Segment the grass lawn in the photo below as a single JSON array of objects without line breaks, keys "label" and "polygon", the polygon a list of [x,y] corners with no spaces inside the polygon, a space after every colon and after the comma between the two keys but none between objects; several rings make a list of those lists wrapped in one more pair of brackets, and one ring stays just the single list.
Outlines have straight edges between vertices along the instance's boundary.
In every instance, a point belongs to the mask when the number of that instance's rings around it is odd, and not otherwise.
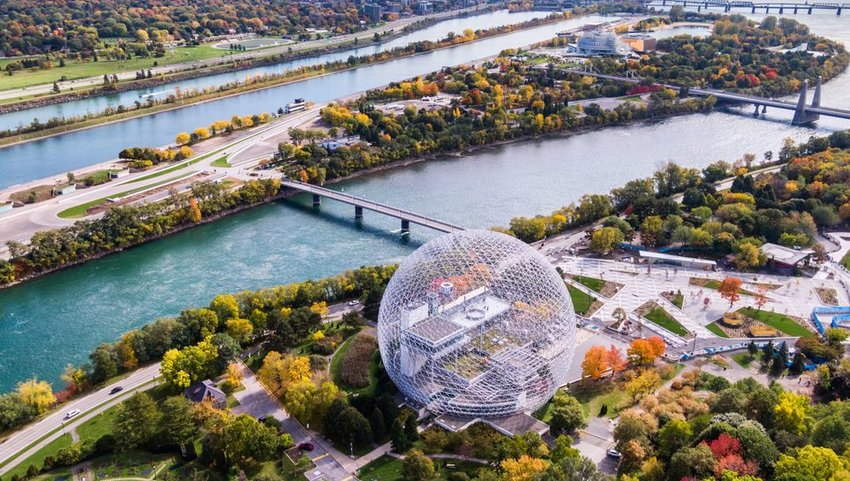
[{"label": "grass lawn", "polygon": [[213,167],[224,168],[231,167],[231,166],[227,160],[227,156],[223,156],[213,161],[209,164]]},{"label": "grass lawn", "polygon": [[[181,47],[166,51],[165,56],[160,58],[136,58],[128,60],[115,61],[101,60],[97,62],[66,59],[66,67],[58,67],[58,60],[54,68],[46,70],[28,70],[15,72],[13,76],[3,76],[3,82],[0,82],[0,90],[7,90],[55,82],[64,76],[69,80],[92,77],[98,77],[108,74],[153,68],[155,63],[161,66],[225,56],[231,53],[226,49],[216,49],[209,45],[190,47]],[[0,62],[0,69],[6,66],[10,61]]]},{"label": "grass lawn", "polygon": [[573,279],[583,285],[596,292],[600,292],[606,283],[601,279],[585,276],[575,275],[577,276],[572,276]]},{"label": "grass lawn", "polygon": [[607,405],[607,417],[612,418],[617,416],[619,406],[626,400],[628,396],[624,389],[622,389],[619,383],[606,379],[596,381],[588,380],[577,384],[567,392],[576,398],[581,404],[586,415],[592,417],[600,416],[601,410],[603,405]]},{"label": "grass lawn", "polygon": [[765,311],[761,311],[748,307],[737,310],[754,319],[758,320],[771,327],[789,336],[800,337],[814,337],[815,333],[807,329],[789,317],[779,313],[774,313]]},{"label": "grass lawn", "polygon": [[28,458],[21,460],[19,464],[4,475],[3,478],[8,479],[16,475],[20,477],[24,476],[30,465],[34,465],[40,469],[43,465],[44,459],[48,456],[55,456],[58,451],[72,444],[71,438],[69,434],[65,434],[48,444]]},{"label": "grass lawn", "polygon": [[81,441],[91,440],[96,441],[105,434],[111,434],[113,425],[118,409],[118,404],[106,410],[93,418],[79,425],[76,429]]},{"label": "grass lawn", "polygon": [[736,353],[731,356],[733,360],[743,368],[747,368],[751,365],[755,358],[745,351],[745,352]]},{"label": "grass lawn", "polygon": [[719,337],[724,338],[729,338],[729,337],[717,324],[717,322],[712,322],[706,326],[707,329]]},{"label": "grass lawn", "polygon": [[682,294],[676,294],[671,302],[673,304],[680,309],[682,309],[684,301],[684,295]]},{"label": "grass lawn", "polygon": [[[703,286],[704,287],[716,290],[718,290],[721,282],[717,280],[711,279],[706,282]],[[756,294],[751,291],[741,288],[739,288],[738,293],[742,295],[755,296]]]},{"label": "grass lawn", "polygon": [[584,315],[588,310],[594,301],[593,297],[571,285],[572,284],[567,284],[567,288],[571,298],[574,309],[579,314]]},{"label": "grass lawn", "polygon": [[845,268],[850,269],[850,251],[848,251],[843,257],[840,262]]},{"label": "grass lawn", "polygon": [[[403,461],[396,458],[384,455],[360,469],[357,474],[359,479],[368,480],[393,481],[399,481],[403,479],[402,472]],[[465,472],[470,478],[474,476],[478,470],[484,466],[479,464],[450,459],[434,459],[435,472],[434,481],[438,481],[447,480],[450,474],[456,472]],[[448,463],[454,466],[451,468],[447,467]]]},{"label": "grass lawn", "polygon": [[652,322],[680,336],[685,336],[690,332],[671,316],[661,307],[656,307],[644,316]]}]

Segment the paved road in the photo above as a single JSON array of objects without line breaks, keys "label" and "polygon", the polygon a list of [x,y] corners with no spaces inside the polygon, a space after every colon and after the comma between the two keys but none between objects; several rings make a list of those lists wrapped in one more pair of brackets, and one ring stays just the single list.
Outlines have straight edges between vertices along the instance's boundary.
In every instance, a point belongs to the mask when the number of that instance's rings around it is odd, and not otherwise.
[{"label": "paved road", "polygon": [[[40,420],[12,434],[0,443],[0,463],[4,462],[17,454],[21,453],[14,461],[0,468],[0,476],[16,466],[16,461],[24,460],[45,445],[62,436],[69,428],[89,419],[121,401],[127,399],[132,393],[154,387],[157,382],[152,382],[159,374],[159,362],[137,370],[128,376],[99,390],[63,405],[59,410],[47,415]],[[65,413],[74,409],[80,410],[81,414],[69,420],[65,421]],[[112,395],[108,394],[114,386],[121,386],[125,389],[120,394]],[[61,428],[40,441],[29,449],[27,447],[57,428]]]},{"label": "paved road", "polygon": [[[164,180],[173,179],[192,173],[208,172],[246,179],[250,178],[247,169],[259,162],[260,157],[228,168],[212,167],[211,163],[222,156],[235,157],[257,143],[267,143],[285,135],[287,130],[318,116],[319,106],[314,106],[306,111],[288,115],[273,121],[266,125],[246,132],[228,144],[226,138],[214,138],[200,145],[193,159],[202,157],[212,150],[224,149],[220,152],[183,169],[143,181],[136,180],[158,172],[172,168],[182,162],[166,165],[150,171],[137,173],[119,180],[115,180],[101,186],[83,189],[71,194],[35,204],[28,205],[0,214],[0,246],[0,256],[4,255],[6,241],[12,240],[20,242],[27,242],[35,232],[72,225],[77,219],[63,219],[58,217],[58,213],[71,207],[97,199],[114,196],[126,191],[157,184]],[[7,198],[11,193],[22,190],[25,186],[14,186],[0,191],[0,199]],[[27,183],[28,186],[39,185],[48,185],[55,181],[56,177]],[[271,154],[270,150],[263,158],[268,158]]]},{"label": "paved road", "polygon": [[[337,36],[329,39],[323,39],[289,44],[236,54],[196,61],[169,65],[150,69],[154,75],[166,74],[236,61],[263,57],[282,53],[303,51],[336,46],[358,40],[371,42],[375,33],[398,32],[414,22],[427,19],[439,19],[478,10],[483,7],[476,6],[465,9],[449,11],[428,15],[411,17],[389,22],[379,27],[355,33]],[[0,100],[52,93],[53,89],[53,82],[21,88],[0,91]],[[104,79],[101,76],[58,82],[61,91],[101,85]],[[127,71],[116,74],[120,80],[135,80],[137,71]]]}]

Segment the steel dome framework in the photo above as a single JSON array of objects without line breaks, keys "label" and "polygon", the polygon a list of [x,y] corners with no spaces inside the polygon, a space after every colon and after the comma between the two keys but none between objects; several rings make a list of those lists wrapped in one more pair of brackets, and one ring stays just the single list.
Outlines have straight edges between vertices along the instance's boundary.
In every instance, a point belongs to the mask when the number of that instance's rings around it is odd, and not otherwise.
[{"label": "steel dome framework", "polygon": [[388,374],[406,396],[434,413],[483,418],[508,416],[521,412],[531,412],[542,406],[564,382],[574,352],[576,329],[574,310],[566,287],[552,264],[535,250],[515,238],[491,231],[473,230],[444,235],[425,244],[403,261],[386,288],[379,313],[378,336],[381,355]]}]

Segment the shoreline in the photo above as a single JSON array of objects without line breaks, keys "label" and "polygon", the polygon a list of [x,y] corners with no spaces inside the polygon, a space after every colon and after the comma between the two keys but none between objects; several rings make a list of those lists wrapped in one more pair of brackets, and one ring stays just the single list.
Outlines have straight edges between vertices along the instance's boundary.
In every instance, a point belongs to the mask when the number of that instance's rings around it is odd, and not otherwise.
[{"label": "shoreline", "polygon": [[[534,135],[526,135],[484,145],[471,146],[459,151],[450,151],[430,154],[393,162],[359,171],[348,176],[338,178],[327,181],[322,185],[332,185],[362,177],[403,168],[426,162],[434,161],[441,157],[459,157],[488,148],[499,147],[516,143],[541,139],[556,139],[560,137],[566,138],[576,135],[613,128],[657,121],[688,115],[710,113],[713,109],[708,111],[675,113],[657,117],[630,120],[617,125],[599,126],[589,126],[570,131],[552,132]],[[282,191],[266,200],[256,203],[242,206],[222,212],[193,224],[182,225],[169,232],[152,237],[130,246],[101,253],[97,255],[19,279],[11,283],[0,286],[0,291],[43,278],[48,275],[131,249],[217,220],[241,212],[263,205],[292,197],[302,193],[297,191]]]},{"label": "shoreline", "polygon": [[[234,92],[222,92],[220,96],[213,93],[211,97],[193,101],[189,99],[182,103],[158,109],[153,108],[149,111],[139,111],[138,115],[131,115],[118,119],[102,118],[104,122],[98,122],[91,125],[72,127],[66,130],[48,133],[48,130],[44,130],[45,134],[26,139],[7,142],[3,140],[15,138],[11,136],[4,139],[0,138],[0,150],[5,148],[72,133],[88,130],[94,128],[144,117],[219,100],[239,95],[251,93],[344,72],[386,63],[397,60],[419,56],[459,46],[472,44],[481,41],[556,23],[569,19],[565,18],[549,20],[545,18],[539,23],[522,27],[517,23],[518,28],[508,31],[492,34],[466,42],[441,46],[422,52],[411,52],[372,62],[367,62],[359,65],[347,66],[331,71],[320,70],[318,74],[292,79],[282,79],[278,82],[273,81],[269,84],[261,85],[255,88],[248,88]],[[476,62],[483,59],[475,59],[470,62]],[[318,66],[324,64],[314,64],[311,66]]]}]

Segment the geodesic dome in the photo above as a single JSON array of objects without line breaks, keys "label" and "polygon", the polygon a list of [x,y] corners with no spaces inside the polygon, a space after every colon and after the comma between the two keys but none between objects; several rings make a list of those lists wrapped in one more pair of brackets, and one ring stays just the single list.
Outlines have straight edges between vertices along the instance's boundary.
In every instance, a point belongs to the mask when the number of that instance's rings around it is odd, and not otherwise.
[{"label": "geodesic dome", "polygon": [[542,406],[564,382],[575,348],[576,321],[570,297],[562,279],[550,262],[528,245],[510,236],[486,230],[471,230],[440,236],[423,245],[403,261],[387,286],[380,307],[378,330],[380,351],[387,373],[406,396],[435,413],[472,417],[498,417],[533,411]]}]

